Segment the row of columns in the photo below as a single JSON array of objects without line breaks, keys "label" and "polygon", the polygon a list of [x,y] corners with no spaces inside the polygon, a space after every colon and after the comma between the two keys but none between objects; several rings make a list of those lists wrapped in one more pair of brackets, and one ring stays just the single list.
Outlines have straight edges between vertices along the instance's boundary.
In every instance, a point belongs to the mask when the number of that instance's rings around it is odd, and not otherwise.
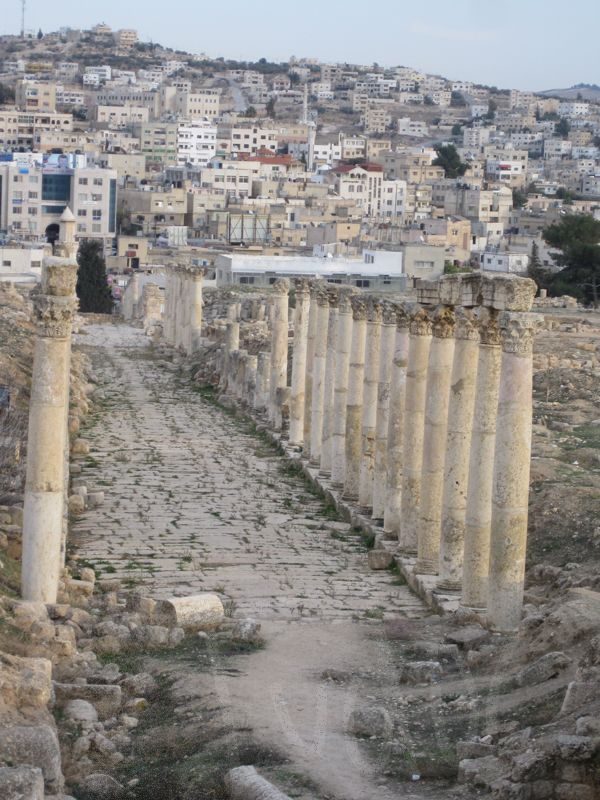
[{"label": "row of columns", "polygon": [[446,276],[436,284],[424,284],[417,303],[396,304],[343,287],[297,281],[291,390],[289,439],[350,499],[381,523],[387,535],[398,539],[400,551],[416,557],[415,573],[437,575],[437,591],[461,593],[462,605],[486,611],[491,628],[511,631],[518,625],[522,599],[528,504],[532,390],[532,342],[540,318],[529,313],[535,292],[534,282],[515,276],[466,276]]},{"label": "row of columns", "polygon": [[198,350],[201,337],[203,300],[202,293],[204,271],[203,267],[174,266],[167,268],[166,277],[163,334],[166,342],[174,347],[182,349],[189,356]]}]

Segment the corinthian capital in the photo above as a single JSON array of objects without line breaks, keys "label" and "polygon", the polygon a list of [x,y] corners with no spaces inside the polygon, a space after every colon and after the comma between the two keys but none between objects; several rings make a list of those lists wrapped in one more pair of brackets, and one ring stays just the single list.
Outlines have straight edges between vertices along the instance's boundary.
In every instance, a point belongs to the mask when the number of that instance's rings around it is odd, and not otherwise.
[{"label": "corinthian capital", "polygon": [[479,341],[479,332],[476,318],[472,310],[460,307],[456,309],[456,318],[455,339]]},{"label": "corinthian capital", "polygon": [[274,281],[272,288],[274,293],[281,296],[289,294],[290,283],[287,278],[280,278]]},{"label": "corinthian capital", "polygon": [[412,304],[408,307],[410,320],[409,327],[411,335],[420,336],[431,336],[433,323],[431,309],[426,308],[418,304]]},{"label": "corinthian capital", "polygon": [[39,335],[51,338],[65,338],[69,336],[78,305],[77,299],[74,295],[68,296],[54,296],[39,293],[33,297],[34,313]]},{"label": "corinthian capital", "polygon": [[538,314],[526,312],[522,313],[505,311],[500,313],[499,318],[501,345],[504,352],[527,356],[532,353],[534,337],[543,324],[543,317]]},{"label": "corinthian capital", "polygon": [[454,334],[456,317],[453,308],[448,306],[438,306],[433,313],[433,318],[432,333],[435,338],[444,339],[451,338]]}]

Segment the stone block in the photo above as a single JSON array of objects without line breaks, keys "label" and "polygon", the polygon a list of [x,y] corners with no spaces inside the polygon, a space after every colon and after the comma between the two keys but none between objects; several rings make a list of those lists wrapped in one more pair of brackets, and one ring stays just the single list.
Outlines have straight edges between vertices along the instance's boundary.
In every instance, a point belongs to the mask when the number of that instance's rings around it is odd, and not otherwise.
[{"label": "stone block", "polygon": [[600,717],[585,716],[577,719],[576,724],[576,734],[583,736],[593,736],[600,737]]},{"label": "stone block", "polygon": [[88,493],[88,504],[90,508],[95,508],[103,505],[105,500],[105,495],[103,491],[97,491]]},{"label": "stone block", "polygon": [[122,704],[122,691],[121,686],[97,684],[70,684],[54,683],[57,707],[65,707],[70,700],[84,700],[92,704],[97,711],[100,719],[106,719],[116,715],[120,711]]},{"label": "stone block", "polygon": [[90,451],[90,447],[89,442],[83,439],[79,438],[72,443],[71,447],[71,451],[73,455],[88,455]]},{"label": "stone block", "polygon": [[0,767],[0,797],[4,800],[44,800],[45,795],[44,790],[44,780],[42,771],[40,768],[24,766],[18,767]]},{"label": "stone block", "polygon": [[569,683],[561,709],[561,714],[567,714],[585,706],[589,703],[596,699],[598,690],[597,683],[590,681],[574,681]]},{"label": "stone block", "polygon": [[457,756],[460,762],[466,759],[478,759],[486,756],[495,755],[495,748],[493,745],[478,741],[459,741],[457,744]]},{"label": "stone block", "polygon": [[373,549],[368,551],[368,564],[370,569],[375,570],[382,570],[389,569],[393,563],[394,559],[391,553],[384,549]]},{"label": "stone block", "polygon": [[132,593],[127,595],[126,604],[127,611],[138,613],[146,617],[151,617],[156,613],[157,604],[155,600],[137,593]]},{"label": "stone block", "polygon": [[583,761],[590,760],[594,754],[596,748],[594,740],[590,737],[563,734],[559,734],[556,739],[557,748],[561,758],[571,761]]},{"label": "stone block", "polygon": [[475,649],[490,639],[490,633],[484,629],[481,625],[471,625],[450,633],[445,636],[445,641],[451,644],[455,644],[463,650],[468,650]]},{"label": "stone block", "polygon": [[64,710],[67,718],[79,722],[93,723],[98,721],[98,714],[94,706],[88,701],[80,699],[74,699],[67,703]]},{"label": "stone block", "polygon": [[232,632],[232,637],[234,641],[243,643],[256,644],[261,644],[263,640],[261,633],[261,624],[255,620],[251,618],[237,621]]},{"label": "stone block", "polygon": [[469,308],[481,305],[482,299],[482,275],[479,273],[463,274],[460,286],[460,305]]},{"label": "stone block", "polygon": [[61,768],[61,757],[58,739],[54,730],[48,725],[37,725],[33,726],[8,726],[0,727],[0,761],[8,762],[15,766],[22,766],[26,765],[39,768],[43,775],[44,785],[46,793],[61,793],[63,786],[63,778]]},{"label": "stone block", "polygon": [[371,708],[356,709],[350,715],[348,726],[348,732],[353,735],[363,737],[387,738],[391,736],[393,731],[393,724],[387,709],[375,707]]},{"label": "stone block", "polygon": [[462,275],[443,275],[439,281],[439,302],[444,305],[456,306],[461,304],[462,292],[461,283],[462,285]]},{"label": "stone block", "polygon": [[425,683],[429,684],[440,680],[443,675],[443,670],[441,664],[436,661],[416,661],[414,662],[407,662],[402,665],[399,679],[401,683],[416,684]]},{"label": "stone block", "polygon": [[571,660],[563,652],[557,651],[548,653],[544,655],[531,664],[519,671],[515,677],[516,684],[520,687],[535,685],[548,680],[556,676],[570,664]]},{"label": "stone block", "polygon": [[492,275],[488,273],[482,276],[481,295],[481,305],[501,311],[526,312],[531,310],[536,291],[536,285],[533,280],[515,275],[505,274]]},{"label": "stone block", "polygon": [[85,510],[85,498],[78,494],[74,494],[69,496],[68,501],[68,509],[70,514],[74,515],[78,515],[82,514]]},{"label": "stone block", "polygon": [[125,793],[124,787],[108,774],[100,773],[92,773],[83,779],[79,785],[78,790],[78,796],[79,800],[120,800],[124,797]]},{"label": "stone block", "polygon": [[216,594],[203,593],[186,597],[171,598],[160,603],[158,611],[167,620],[169,625],[176,625],[184,629],[195,630],[213,630],[218,628],[224,620],[224,609],[221,601]]},{"label": "stone block", "polygon": [[548,778],[548,769],[550,765],[549,758],[546,753],[533,751],[517,754],[513,759],[513,765],[511,773],[511,779],[516,782],[530,781]]},{"label": "stone block", "polygon": [[416,283],[417,301],[424,305],[438,305],[440,302],[440,298],[439,283],[436,281],[430,281],[418,279]]},{"label": "stone block", "polygon": [[563,783],[561,784],[556,784],[554,790],[556,800],[597,800],[598,794],[595,788],[589,785],[581,784]]},{"label": "stone block", "polygon": [[290,798],[261,776],[258,773],[253,766],[242,766],[233,769],[228,772],[225,777],[225,784],[229,797],[233,800],[290,800]]}]

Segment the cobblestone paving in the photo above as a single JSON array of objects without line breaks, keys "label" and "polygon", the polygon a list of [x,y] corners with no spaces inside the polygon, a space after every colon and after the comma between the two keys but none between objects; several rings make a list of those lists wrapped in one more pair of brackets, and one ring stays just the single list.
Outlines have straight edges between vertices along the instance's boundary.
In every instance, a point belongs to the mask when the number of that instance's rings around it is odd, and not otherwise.
[{"label": "cobblestone paving", "polygon": [[216,407],[154,355],[143,332],[125,325],[90,325],[77,341],[90,353],[106,397],[83,435],[91,441],[91,455],[82,461],[82,477],[89,488],[105,491],[105,505],[89,511],[73,528],[79,552],[107,576],[112,574],[132,586],[142,584],[156,597],[207,591],[219,591],[235,616],[253,616],[263,620],[341,620],[355,617],[422,616],[423,604],[404,586],[395,585],[392,573],[369,571],[361,539],[327,509],[248,424]]}]

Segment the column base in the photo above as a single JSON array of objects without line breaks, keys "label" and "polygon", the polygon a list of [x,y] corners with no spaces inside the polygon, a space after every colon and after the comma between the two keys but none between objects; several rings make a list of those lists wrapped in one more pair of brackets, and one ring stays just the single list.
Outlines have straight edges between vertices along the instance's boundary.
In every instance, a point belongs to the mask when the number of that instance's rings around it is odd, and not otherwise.
[{"label": "column base", "polygon": [[415,574],[432,575],[437,575],[439,571],[438,565],[432,561],[423,559],[424,560],[418,560],[414,567],[413,571]]},{"label": "column base", "polygon": [[414,548],[399,546],[398,551],[400,555],[410,558],[417,557],[417,552],[416,548]]},{"label": "column base", "polygon": [[356,494],[349,494],[345,492],[343,493],[342,494],[342,499],[345,500],[352,501],[356,502],[358,499],[358,495]]},{"label": "column base", "polygon": [[331,470],[330,469],[326,469],[320,468],[318,473],[319,477],[328,478],[330,478],[331,474]]},{"label": "column base", "polygon": [[467,612],[471,612],[479,614],[486,613],[488,608],[484,607],[477,607],[469,605],[463,605],[462,602],[459,605],[459,609]]},{"label": "column base", "polygon": [[437,581],[436,587],[436,591],[441,591],[447,593],[455,593],[460,594],[462,590],[462,583],[459,581],[455,581],[442,579]]}]

